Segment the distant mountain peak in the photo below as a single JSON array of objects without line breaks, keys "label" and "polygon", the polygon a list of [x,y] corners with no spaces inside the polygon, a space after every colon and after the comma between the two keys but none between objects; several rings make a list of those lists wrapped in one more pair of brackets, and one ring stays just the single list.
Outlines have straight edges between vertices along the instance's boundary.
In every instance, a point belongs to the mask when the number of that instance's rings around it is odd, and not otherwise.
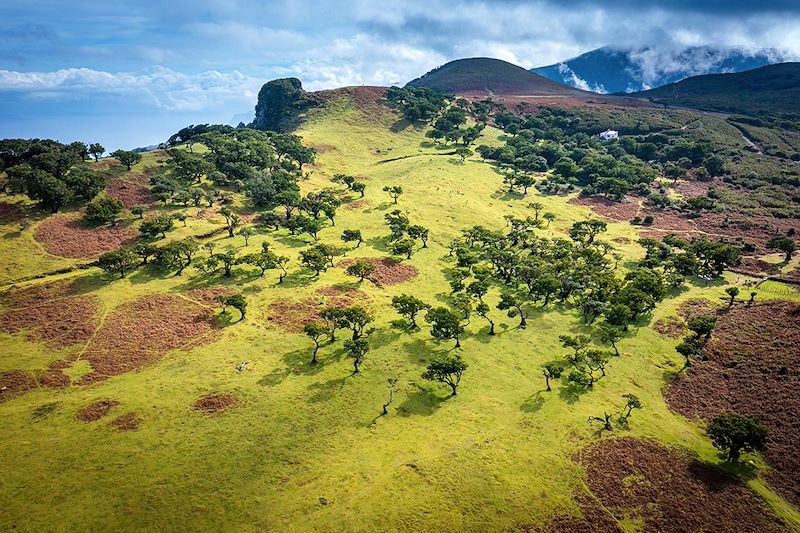
[{"label": "distant mountain peak", "polygon": [[623,47],[605,46],[556,64],[531,69],[536,73],[551,79],[580,89],[603,93],[614,93],[642,91],[679,81],[688,77],[707,74],[740,72],[788,60],[785,56],[775,49],[748,50],[744,48],[700,46],[682,48],[649,46],[633,47]]},{"label": "distant mountain peak", "polygon": [[572,95],[583,94],[579,90],[559,82],[554,81],[513,64],[499,59],[481,57],[453,60],[408,83],[408,86],[422,86],[445,92],[460,94],[484,94],[525,96],[540,95]]}]

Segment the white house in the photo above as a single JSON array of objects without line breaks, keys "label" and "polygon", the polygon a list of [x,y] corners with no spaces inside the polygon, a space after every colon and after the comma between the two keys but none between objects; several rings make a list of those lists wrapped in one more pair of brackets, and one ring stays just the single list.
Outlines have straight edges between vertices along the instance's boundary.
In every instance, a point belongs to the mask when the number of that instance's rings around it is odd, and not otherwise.
[{"label": "white house", "polygon": [[604,140],[617,139],[619,138],[619,132],[614,130],[609,129],[605,131],[604,131],[599,134],[600,139]]}]

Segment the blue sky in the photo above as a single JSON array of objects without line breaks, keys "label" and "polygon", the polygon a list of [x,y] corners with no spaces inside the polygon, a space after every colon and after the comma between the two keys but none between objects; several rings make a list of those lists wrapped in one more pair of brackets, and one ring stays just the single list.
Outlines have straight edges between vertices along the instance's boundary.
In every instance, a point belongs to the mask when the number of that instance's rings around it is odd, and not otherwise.
[{"label": "blue sky", "polygon": [[655,45],[663,56],[654,55],[652,61],[665,61],[672,52],[691,45],[735,46],[751,49],[773,47],[789,58],[800,57],[800,1],[687,1],[657,2],[628,0],[559,2],[408,0],[402,2],[340,1],[173,0],[168,2],[147,0],[26,1],[0,0],[0,137],[48,137],[63,140],[102,141],[109,149],[155,144],[187,123],[228,122],[236,115],[251,112],[260,86],[271,78],[298,76],[309,90],[357,84],[401,84],[449,60],[463,57],[488,56],[508,60],[528,68],[552,63],[604,45],[631,46]]}]

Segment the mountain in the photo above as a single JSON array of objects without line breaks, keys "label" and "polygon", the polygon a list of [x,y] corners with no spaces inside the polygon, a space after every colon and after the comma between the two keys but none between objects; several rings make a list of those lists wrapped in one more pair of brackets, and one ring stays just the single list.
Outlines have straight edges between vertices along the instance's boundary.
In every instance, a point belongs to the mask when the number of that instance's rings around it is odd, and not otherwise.
[{"label": "mountain", "polygon": [[606,46],[556,64],[532,69],[532,71],[552,80],[582,89],[602,93],[614,93],[642,91],[679,81],[687,77],[708,74],[741,72],[786,60],[776,50],[766,49],[751,51],[736,48],[692,47],[680,50],[651,47],[632,49],[623,49]]},{"label": "mountain", "polygon": [[628,96],[645,98],[654,103],[717,110],[736,113],[751,114],[759,112],[776,113],[797,113],[800,99],[800,63],[784,63],[763,67],[740,73],[697,76],[651,90],[631,94]]},{"label": "mountain", "polygon": [[407,86],[420,87],[427,87],[443,92],[459,94],[488,94],[514,96],[586,95],[587,93],[551,80],[505,61],[489,58],[469,58],[449,62],[408,83]]}]

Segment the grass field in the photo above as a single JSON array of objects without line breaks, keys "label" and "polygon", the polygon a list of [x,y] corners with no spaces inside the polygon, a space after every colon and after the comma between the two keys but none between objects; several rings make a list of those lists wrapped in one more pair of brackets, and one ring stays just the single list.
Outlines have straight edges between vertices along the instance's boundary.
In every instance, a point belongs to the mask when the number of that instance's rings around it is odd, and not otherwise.
[{"label": "grass field", "polygon": [[[656,320],[674,315],[679,303],[694,297],[724,297],[725,283],[694,286],[673,294],[619,344],[622,357],[611,360],[605,377],[589,392],[575,397],[557,384],[546,393],[539,365],[564,353],[557,335],[588,332],[574,309],[532,310],[527,330],[494,308],[498,294],[488,296],[499,334],[489,338],[485,321],[473,316],[460,351],[469,365],[457,395],[420,377],[427,363],[453,347],[433,340],[426,328],[412,334],[391,325],[398,317],[390,306],[392,296],[409,292],[431,303],[445,302],[450,289],[445,276],[449,242],[470,225],[503,228],[505,214],[525,215],[529,201],[541,201],[558,218],[542,235],[563,235],[573,222],[594,216],[588,208],[567,203],[569,197],[541,196],[532,188],[526,198],[504,195],[501,176],[476,157],[463,162],[426,142],[423,132],[409,127],[393,133],[394,115],[365,116],[344,97],[310,112],[300,131],[305,143],[322,148],[303,191],[332,186],[329,178],[340,171],[362,177],[367,185],[365,201],[356,208],[341,207],[335,225],[320,231],[321,242],[338,243],[343,228],[361,228],[366,243],[346,257],[386,256],[384,214],[394,208],[382,186],[398,184],[404,188],[397,207],[430,229],[431,241],[408,261],[420,274],[410,281],[385,287],[355,282],[336,267],[315,278],[300,270],[297,255],[312,240],[288,235],[287,230],[252,237],[248,249],[258,250],[264,240],[292,260],[285,283],[279,286],[274,271],[260,278],[240,268],[231,279],[208,276],[191,267],[181,277],[158,277],[143,269],[121,280],[107,280],[97,269],[61,274],[57,278],[87,278],[95,287],[101,320],[117,307],[155,293],[176,293],[212,285],[236,285],[250,301],[246,320],[222,327],[217,341],[189,350],[172,350],[155,364],[93,384],[54,389],[40,387],[0,404],[0,465],[0,529],[23,531],[125,530],[344,531],[498,531],[546,521],[558,514],[579,512],[573,496],[584,487],[583,472],[574,455],[599,437],[586,418],[621,409],[625,392],[638,394],[644,406],[617,435],[651,437],[715,465],[722,461],[699,425],[670,411],[660,391],[683,361],[673,348],[678,341],[661,336],[650,327]],[[340,342],[320,349],[320,365],[309,366],[312,344],[304,335],[287,333],[268,319],[273,302],[319,297],[319,289],[333,286],[356,287],[365,292],[376,319],[362,373],[355,376]],[[3,283],[81,262],[49,256],[33,238],[33,229],[7,224],[0,244]],[[0,371],[40,369],[83,349],[82,344],[56,351],[21,334],[0,334]],[[641,257],[636,226],[611,222],[606,236],[628,260]],[[787,522],[800,529],[800,514],[756,477],[746,482]],[[192,409],[195,400],[212,392],[236,395],[237,405],[212,416]],[[76,413],[98,398],[118,401],[109,416],[91,424],[77,420]],[[219,220],[191,218],[167,238],[204,233],[221,225]],[[107,422],[129,412],[142,419],[137,431],[115,431]],[[770,281],[762,296],[799,299],[794,289]],[[387,379],[398,378],[398,388],[388,416],[379,416],[388,394]],[[218,237],[220,250],[242,247],[244,239]],[[88,372],[85,361],[77,361],[66,372],[78,377]],[[488,127],[479,143],[496,143],[500,132]],[[37,408],[58,402],[46,416],[33,417]],[[620,525],[632,532],[638,529],[634,520]],[[153,164],[153,153],[136,167]],[[243,372],[235,370],[242,361],[250,361]]]}]

